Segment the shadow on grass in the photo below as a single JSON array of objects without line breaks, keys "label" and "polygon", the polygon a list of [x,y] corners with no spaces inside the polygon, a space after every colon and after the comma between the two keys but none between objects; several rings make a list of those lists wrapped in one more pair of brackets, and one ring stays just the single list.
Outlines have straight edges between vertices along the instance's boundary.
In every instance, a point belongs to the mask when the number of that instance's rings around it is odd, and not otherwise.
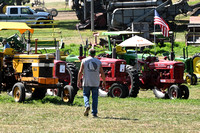
[{"label": "shadow on grass", "polygon": [[138,121],[139,119],[134,118],[136,119],[125,118],[121,117],[123,118],[111,117],[97,117],[101,119],[106,119],[119,120],[125,120]]},{"label": "shadow on grass", "polygon": [[61,105],[76,106],[84,106],[79,102],[74,100],[74,102],[73,103],[69,103],[63,102],[61,98],[57,96],[47,96],[42,99],[35,99],[29,98],[24,101],[24,104],[44,104],[49,103],[57,105]]},{"label": "shadow on grass", "polygon": [[68,21],[64,22],[63,21],[56,23],[59,24],[55,27],[58,28],[70,30],[76,30],[76,23],[77,25],[78,21]]}]

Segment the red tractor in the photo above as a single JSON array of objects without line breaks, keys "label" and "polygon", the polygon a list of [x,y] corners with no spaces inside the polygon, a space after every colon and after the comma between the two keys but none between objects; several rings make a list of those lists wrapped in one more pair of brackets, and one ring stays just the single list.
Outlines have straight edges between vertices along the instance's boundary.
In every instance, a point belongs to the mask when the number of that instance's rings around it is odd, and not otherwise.
[{"label": "red tractor", "polygon": [[[139,80],[137,71],[132,67],[128,65],[126,65],[126,61],[121,59],[108,58],[98,57],[102,63],[102,66],[104,70],[106,77],[106,88],[102,88],[102,86],[100,86],[101,90],[100,89],[100,93],[102,89],[107,95],[107,94],[112,97],[117,97],[124,98],[128,96],[133,97],[137,97],[137,95],[139,92],[139,83],[138,85]],[[79,56],[70,55],[65,58],[66,63],[67,62],[70,62],[76,64],[77,67],[80,67],[80,63],[82,59],[86,57],[86,51],[84,47],[84,57],[83,54],[83,49],[82,44],[79,49]]]},{"label": "red tractor", "polygon": [[141,88],[146,89],[153,89],[155,96],[159,98],[166,98],[175,99],[177,98],[188,99],[189,95],[189,90],[187,86],[181,84],[185,82],[183,78],[184,70],[184,63],[180,62],[163,60],[159,60],[157,59],[159,58],[150,56],[145,59],[146,60],[139,61],[141,68],[141,73],[139,74],[140,86]]},{"label": "red tractor", "polygon": [[[112,97],[117,97],[124,98],[128,96],[137,97],[137,95],[139,92],[139,85],[137,84],[139,80],[138,76],[137,71],[129,67],[126,68],[126,61],[121,59],[103,58],[99,58],[102,63],[102,66],[105,73],[106,81],[106,88],[102,88],[102,86],[100,86],[101,90],[108,92],[108,95]],[[101,81],[102,83],[102,78]]]}]

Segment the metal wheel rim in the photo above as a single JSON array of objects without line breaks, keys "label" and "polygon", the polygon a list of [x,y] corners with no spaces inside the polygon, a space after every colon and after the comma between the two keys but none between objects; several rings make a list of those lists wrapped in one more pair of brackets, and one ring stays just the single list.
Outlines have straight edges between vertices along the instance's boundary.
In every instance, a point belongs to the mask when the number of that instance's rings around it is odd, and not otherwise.
[{"label": "metal wheel rim", "polygon": [[193,61],[194,72],[199,73],[200,73],[200,68],[197,67],[198,64],[200,64],[200,57],[195,57]]},{"label": "metal wheel rim", "polygon": [[69,100],[69,91],[67,89],[63,91],[63,100],[64,102],[68,102]]},{"label": "metal wheel rim", "polygon": [[173,98],[177,98],[177,91],[174,89],[172,89],[171,93]]},{"label": "metal wheel rim", "polygon": [[122,90],[119,88],[115,88],[114,87],[113,92],[114,97],[120,97],[122,93]]},{"label": "metal wheel rim", "polygon": [[189,76],[186,76],[186,80],[187,84],[191,85],[189,84],[191,84],[191,80]]},{"label": "metal wheel rim", "polygon": [[13,96],[16,101],[19,101],[21,93],[19,87],[15,87],[14,90],[13,94],[15,94]]}]

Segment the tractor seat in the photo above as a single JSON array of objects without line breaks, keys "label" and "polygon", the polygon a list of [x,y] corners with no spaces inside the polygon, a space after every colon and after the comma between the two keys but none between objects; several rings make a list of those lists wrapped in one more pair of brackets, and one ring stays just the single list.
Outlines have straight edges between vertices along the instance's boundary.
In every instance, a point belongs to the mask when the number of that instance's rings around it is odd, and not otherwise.
[{"label": "tractor seat", "polygon": [[115,47],[116,49],[116,53],[119,54],[125,54],[126,52],[126,50],[125,50],[120,46],[119,45]]}]

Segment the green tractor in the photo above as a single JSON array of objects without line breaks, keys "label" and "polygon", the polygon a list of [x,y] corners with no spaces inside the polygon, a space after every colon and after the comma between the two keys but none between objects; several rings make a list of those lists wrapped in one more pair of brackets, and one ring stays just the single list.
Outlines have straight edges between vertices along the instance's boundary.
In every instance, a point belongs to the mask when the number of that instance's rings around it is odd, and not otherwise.
[{"label": "green tractor", "polygon": [[199,57],[200,58],[199,54],[198,56],[196,55],[191,58],[192,57],[188,57],[188,47],[184,48],[183,49],[183,57],[177,57],[173,60],[183,62],[185,65],[184,75],[184,79],[185,79],[187,84],[190,85],[196,85],[197,83],[197,76],[196,74],[200,73],[196,71],[198,69],[195,69],[196,65],[195,64],[200,61]]},{"label": "green tractor", "polygon": [[[122,59],[126,60],[127,64],[136,68],[137,60],[137,59],[140,60],[144,59],[150,55],[151,54],[144,54],[143,51],[144,46],[139,48],[135,47],[135,50],[131,49],[129,49],[126,47],[122,47],[118,45],[117,46],[114,44],[118,43],[118,44],[124,41],[126,40],[124,39],[130,38],[133,34],[137,34],[137,32],[125,31],[119,31],[115,32],[103,32],[102,35],[106,35],[107,36],[108,44],[108,50],[101,54],[98,55],[101,57],[109,57],[111,58],[112,56],[118,58],[118,59]],[[114,48],[112,47],[113,45],[114,47]],[[117,53],[116,54],[116,55],[113,54]],[[114,49],[114,53],[113,51]]]}]

